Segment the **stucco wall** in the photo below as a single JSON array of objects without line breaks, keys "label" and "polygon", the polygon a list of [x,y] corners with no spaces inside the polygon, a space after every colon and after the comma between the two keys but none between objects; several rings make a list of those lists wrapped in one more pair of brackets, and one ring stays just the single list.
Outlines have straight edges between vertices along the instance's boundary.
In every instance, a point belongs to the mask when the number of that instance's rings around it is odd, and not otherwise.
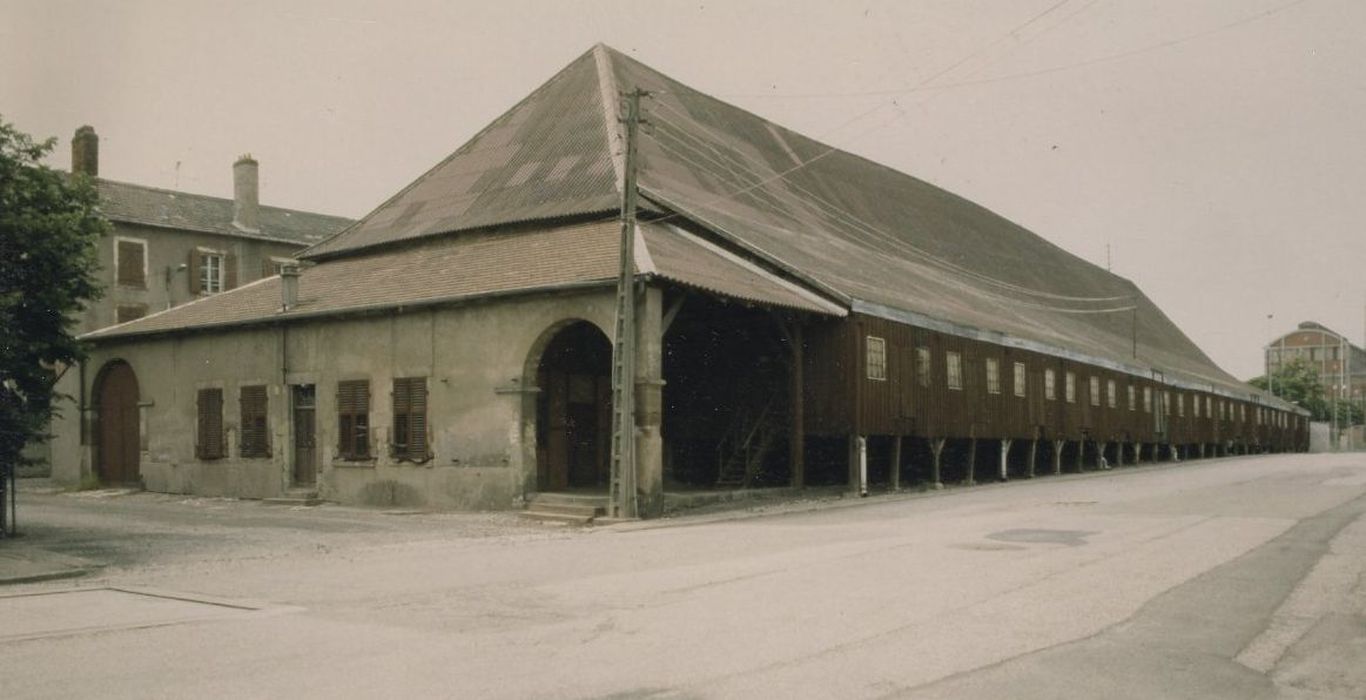
[{"label": "stucco wall", "polygon": [[[318,491],[323,498],[344,503],[459,509],[514,508],[535,482],[535,403],[534,372],[541,351],[552,332],[574,319],[591,321],[610,336],[614,309],[610,288],[348,319],[100,344],[91,355],[85,371],[87,406],[92,408],[99,369],[115,359],[128,362],[137,375],[147,437],[140,467],[145,487],[153,491],[257,498],[281,495],[291,484],[290,384],[317,385]],[[406,376],[427,376],[432,460],[416,465],[389,458],[391,379]],[[370,380],[373,461],[346,464],[337,459],[336,383],[348,379]],[[272,457],[257,459],[239,457],[239,386],[267,384]],[[195,459],[196,391],[205,387],[221,387],[228,457],[207,461]],[[57,480],[74,483],[93,468],[93,447],[79,445],[77,420],[59,421]]]}]

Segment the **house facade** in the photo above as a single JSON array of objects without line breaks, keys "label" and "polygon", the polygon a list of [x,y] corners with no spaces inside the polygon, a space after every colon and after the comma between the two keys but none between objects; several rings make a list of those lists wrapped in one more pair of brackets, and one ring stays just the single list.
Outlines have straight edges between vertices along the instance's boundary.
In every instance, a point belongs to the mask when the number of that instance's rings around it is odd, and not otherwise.
[{"label": "house facade", "polygon": [[[906,175],[835,150],[687,87],[603,45],[583,55],[421,177],[355,224],[301,253],[308,266],[87,335],[96,347],[81,373],[86,422],[59,439],[75,467],[61,478],[110,473],[107,455],[137,447],[131,476],[157,491],[252,497],[305,493],[341,502],[439,508],[511,508],[555,492],[602,497],[610,479],[613,343],[621,235],[633,240],[635,493],[641,515],[658,515],[671,491],[827,484],[942,485],[1148,461],[1303,448],[1308,435],[1303,413],[1221,371],[1131,283],[1065,252],[988,210]],[[644,108],[654,129],[629,145],[617,117],[618,94],[638,88],[651,91]],[[639,220],[623,225],[617,214],[626,185],[627,145],[638,151]]]},{"label": "house facade", "polygon": [[[233,164],[234,198],[228,199],[115,181],[99,176],[99,138],[94,129],[85,125],[76,131],[72,141],[72,174],[91,178],[100,196],[100,210],[113,226],[97,245],[98,279],[105,291],[102,298],[89,303],[74,324],[73,332],[84,333],[123,323],[188,302],[231,290],[243,284],[273,275],[303,249],[350,225],[351,219],[260,205],[258,162],[246,155]],[[79,396],[79,367],[65,373],[56,388],[66,396]],[[31,446],[30,456],[45,458],[50,463],[72,456],[53,452],[49,444]],[[62,420],[71,420],[76,407],[64,404]],[[71,470],[70,464],[58,466],[58,473]]]}]

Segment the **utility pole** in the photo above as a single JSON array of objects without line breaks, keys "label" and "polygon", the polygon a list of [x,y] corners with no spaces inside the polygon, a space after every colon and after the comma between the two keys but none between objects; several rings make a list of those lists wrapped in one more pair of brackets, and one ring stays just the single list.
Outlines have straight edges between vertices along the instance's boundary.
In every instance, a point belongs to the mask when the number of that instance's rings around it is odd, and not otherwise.
[{"label": "utility pole", "polygon": [[634,243],[636,228],[637,187],[636,182],[640,98],[645,93],[638,88],[626,94],[626,113],[624,119],[626,129],[622,200],[620,217],[621,225],[618,279],[616,293],[616,315],[612,365],[612,433],[610,466],[609,515],[615,518],[634,518],[638,515],[637,504],[635,442],[635,389],[636,345]]}]

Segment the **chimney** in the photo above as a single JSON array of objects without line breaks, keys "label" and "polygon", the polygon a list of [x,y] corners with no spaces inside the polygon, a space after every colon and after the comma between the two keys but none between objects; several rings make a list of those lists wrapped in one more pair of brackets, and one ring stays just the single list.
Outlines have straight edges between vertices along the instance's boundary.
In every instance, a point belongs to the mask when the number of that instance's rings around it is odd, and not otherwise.
[{"label": "chimney", "polygon": [[248,154],[240,157],[233,166],[234,195],[234,206],[233,225],[240,229],[254,232],[259,230],[259,182],[257,161]]},{"label": "chimney", "polygon": [[85,124],[76,130],[71,142],[72,153],[71,170],[73,174],[79,173],[94,177],[98,176],[98,145],[99,139],[93,127]]},{"label": "chimney", "polygon": [[297,306],[299,285],[300,269],[296,263],[290,262],[281,267],[282,311],[287,311]]}]

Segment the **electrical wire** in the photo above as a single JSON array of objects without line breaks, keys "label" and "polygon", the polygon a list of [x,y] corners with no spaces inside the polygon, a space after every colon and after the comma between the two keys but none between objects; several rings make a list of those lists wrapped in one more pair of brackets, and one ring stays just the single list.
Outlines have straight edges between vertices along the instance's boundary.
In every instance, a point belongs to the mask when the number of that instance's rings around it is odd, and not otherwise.
[{"label": "electrical wire", "polygon": [[[785,184],[806,196],[795,198],[797,203],[810,207],[811,199],[826,207],[827,211],[812,211],[817,215],[828,219],[841,220],[857,229],[890,243],[892,248],[899,251],[913,253],[933,265],[1015,292],[1062,301],[1093,302],[1107,302],[1133,299],[1131,295],[1103,297],[1064,295],[1022,286],[992,277],[936,256],[899,237],[885,231],[862,219],[845,209],[808,190],[792,180],[787,180]],[[695,142],[712,149],[719,157],[728,157],[721,150],[687,131],[682,127],[665,118],[655,115],[653,121],[691,139]],[[656,138],[657,144],[706,172],[707,168],[693,161]],[[734,168],[728,166],[715,158],[708,158],[732,173],[738,175]],[[763,175],[735,162],[755,178]],[[746,155],[750,161],[772,170],[771,166]],[[679,145],[703,156],[698,149],[680,142]],[[669,105],[661,103],[667,110],[680,113]],[[705,125],[697,125],[715,135]]]}]

